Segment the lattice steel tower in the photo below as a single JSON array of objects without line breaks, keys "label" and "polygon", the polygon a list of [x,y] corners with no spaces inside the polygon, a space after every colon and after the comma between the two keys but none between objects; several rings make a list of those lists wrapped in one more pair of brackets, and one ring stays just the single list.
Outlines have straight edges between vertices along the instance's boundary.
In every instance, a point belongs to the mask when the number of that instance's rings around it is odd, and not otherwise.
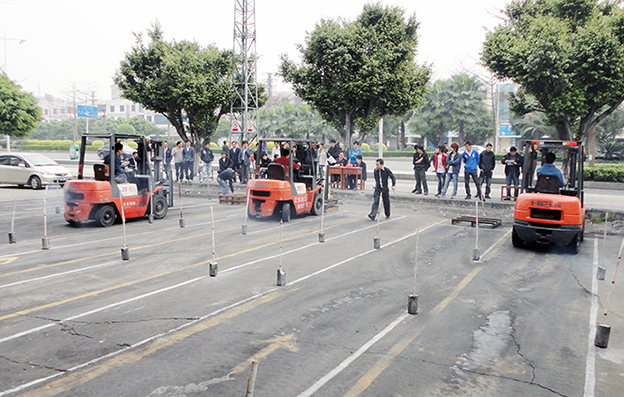
[{"label": "lattice steel tower", "polygon": [[258,92],[257,85],[256,27],[255,20],[255,0],[235,0],[235,10],[233,44],[233,82],[237,95],[236,99],[231,105],[230,113],[233,126],[235,120],[239,123],[241,131],[241,138],[245,139],[246,134],[257,131]]}]

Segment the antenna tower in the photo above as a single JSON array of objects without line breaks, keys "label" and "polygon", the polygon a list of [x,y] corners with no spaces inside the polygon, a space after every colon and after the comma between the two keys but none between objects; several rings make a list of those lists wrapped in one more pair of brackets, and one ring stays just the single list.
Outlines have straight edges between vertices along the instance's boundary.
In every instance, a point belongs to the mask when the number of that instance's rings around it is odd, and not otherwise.
[{"label": "antenna tower", "polygon": [[[236,93],[235,101],[231,104],[230,113],[232,125],[230,141],[237,140],[236,134],[240,134],[239,141],[245,138],[248,133],[257,131],[258,92],[257,85],[256,27],[255,18],[255,0],[235,0],[234,32],[233,37],[233,83]],[[238,124],[240,133],[235,131],[235,124]]]}]

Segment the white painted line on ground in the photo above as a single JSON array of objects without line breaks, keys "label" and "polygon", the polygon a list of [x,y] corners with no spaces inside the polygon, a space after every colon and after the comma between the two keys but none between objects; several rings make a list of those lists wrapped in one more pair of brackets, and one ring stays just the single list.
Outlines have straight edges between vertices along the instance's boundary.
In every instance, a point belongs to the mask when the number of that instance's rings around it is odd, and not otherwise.
[{"label": "white painted line on ground", "polygon": [[101,267],[106,266],[113,264],[118,263],[118,261],[109,262],[105,263],[77,269],[60,273],[57,273],[45,276],[24,280],[7,284],[0,285],[0,289],[32,282],[56,277],[88,270]]},{"label": "white painted line on ground", "polygon": [[591,274],[592,282],[592,292],[590,313],[589,317],[588,350],[586,360],[585,380],[584,391],[584,397],[594,397],[595,393],[595,366],[596,348],[594,345],[594,341],[597,324],[596,318],[598,313],[598,290],[597,271],[599,262],[598,245],[598,239],[594,237],[594,243],[593,262]]},{"label": "white painted line on ground", "polygon": [[403,313],[383,330],[377,334],[354,353],[348,357],[336,367],[316,382],[309,388],[297,396],[300,397],[307,397],[311,396],[328,382],[349,366],[349,365],[363,354],[378,341],[390,332],[407,317],[410,315],[407,313]]},{"label": "white painted line on ground", "polygon": [[[78,370],[101,361],[118,355],[141,346],[169,334],[179,331],[238,306],[269,294],[276,291],[281,288],[274,287],[264,292],[259,293],[201,317],[197,319],[181,325],[168,331],[154,335],[132,345],[99,357],[84,363],[68,369],[64,372],[51,375],[47,377],[36,379],[30,382],[23,384],[11,389],[0,392],[0,397],[15,393],[36,385],[58,377]],[[360,254],[337,263],[326,268],[327,270],[318,271],[312,274],[293,281],[288,285],[293,285],[329,270],[365,255],[380,250],[372,249],[363,254]],[[50,324],[22,332],[6,338],[0,339],[0,343],[44,329],[54,326],[55,324]],[[78,315],[67,318],[59,322],[68,321],[103,310],[105,308],[100,308]],[[416,234],[418,232],[414,232],[404,237],[381,246],[386,247],[399,242]],[[173,286],[167,287],[168,290],[175,288],[183,284],[188,284],[207,277],[207,275]],[[153,295],[162,290],[158,290],[126,301],[137,300],[148,295]],[[428,226],[420,231],[424,231],[447,221],[445,220]],[[105,307],[108,308],[122,304],[122,301]],[[397,324],[408,315],[404,314],[401,319]],[[370,227],[376,227],[375,224]]]},{"label": "white painted line on ground", "polygon": [[506,233],[483,253],[480,258],[476,263],[480,263],[480,262],[484,261],[484,259],[497,245],[509,236],[513,229],[509,229]]}]

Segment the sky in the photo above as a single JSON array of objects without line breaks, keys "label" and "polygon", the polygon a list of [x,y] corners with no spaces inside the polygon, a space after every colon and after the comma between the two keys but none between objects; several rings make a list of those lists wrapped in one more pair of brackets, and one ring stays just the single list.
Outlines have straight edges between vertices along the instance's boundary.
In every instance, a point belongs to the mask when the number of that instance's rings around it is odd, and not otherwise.
[{"label": "sky", "polygon": [[[135,43],[134,33],[145,32],[156,20],[161,24],[166,40],[191,40],[205,46],[211,44],[223,49],[233,49],[234,0],[109,0],[103,1],[81,0],[0,0],[0,66],[7,71],[10,78],[37,96],[48,94],[65,99],[76,89],[82,97],[94,90],[97,101],[110,99],[114,75],[125,55]],[[387,6],[399,6],[405,10],[406,17],[415,14],[420,26],[417,62],[431,64],[434,79],[447,78],[459,71],[468,69],[476,73],[484,73],[478,66],[479,55],[487,31],[495,28],[500,22],[500,12],[510,0],[403,0],[389,1],[381,2]],[[299,64],[300,55],[295,45],[305,43],[306,33],[313,31],[316,23],[322,19],[342,19],[353,21],[362,11],[367,0],[325,0],[303,1],[281,0],[255,0],[258,65],[258,81],[265,82],[269,73],[277,73],[280,54],[285,53]],[[274,79],[274,91],[286,90],[288,86]]]}]

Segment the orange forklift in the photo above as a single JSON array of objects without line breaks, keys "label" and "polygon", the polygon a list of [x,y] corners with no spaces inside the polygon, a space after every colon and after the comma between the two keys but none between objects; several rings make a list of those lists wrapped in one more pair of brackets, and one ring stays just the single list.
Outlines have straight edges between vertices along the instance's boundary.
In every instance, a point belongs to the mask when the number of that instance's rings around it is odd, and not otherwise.
[{"label": "orange forklift", "polygon": [[[323,203],[321,195],[321,180],[318,174],[318,161],[315,142],[311,140],[298,140],[287,138],[268,138],[264,141],[279,143],[281,147],[295,153],[289,156],[288,166],[274,162],[264,169],[256,169],[256,179],[250,179],[247,185],[247,192],[249,196],[248,215],[253,218],[259,216],[276,216],[281,218],[283,222],[287,222],[293,217],[304,214],[320,215]],[[258,144],[258,149],[255,156],[258,162],[262,157],[262,145]],[[295,164],[299,164],[299,168],[295,170]]]},{"label": "orange forklift", "polygon": [[[99,226],[108,227],[113,225],[115,221],[121,219],[121,202],[123,201],[124,217],[128,219],[150,216],[150,223],[153,218],[160,219],[165,217],[170,204],[167,199],[167,190],[160,181],[160,164],[162,160],[158,155],[163,143],[155,140],[150,141],[141,136],[122,134],[84,134],[82,138],[79,159],[78,179],[67,181],[64,186],[65,208],[64,218],[69,224],[74,225],[93,220]],[[120,140],[132,140],[137,143],[138,160],[137,167],[128,174],[127,183],[118,183],[115,179],[115,159],[114,146]],[[93,164],[94,179],[85,179],[84,175],[85,157],[87,139],[104,139],[108,144],[111,165],[105,164]],[[149,155],[151,151],[155,151],[151,159],[154,164],[152,173]],[[127,163],[122,162],[122,167],[126,167]]]},{"label": "orange forklift", "polygon": [[[521,247],[528,243],[534,243],[545,246],[552,244],[567,245],[574,254],[578,253],[580,245],[583,240],[586,210],[584,202],[583,173],[584,150],[581,142],[569,141],[541,140],[539,141],[526,141],[523,170],[522,191],[515,203],[514,216],[514,223],[512,231],[512,242],[515,247]],[[558,177],[551,175],[540,175],[535,177],[539,160],[543,166],[548,153],[555,153],[559,159],[563,159],[564,171],[567,170],[568,178],[565,186],[560,188]]]}]

